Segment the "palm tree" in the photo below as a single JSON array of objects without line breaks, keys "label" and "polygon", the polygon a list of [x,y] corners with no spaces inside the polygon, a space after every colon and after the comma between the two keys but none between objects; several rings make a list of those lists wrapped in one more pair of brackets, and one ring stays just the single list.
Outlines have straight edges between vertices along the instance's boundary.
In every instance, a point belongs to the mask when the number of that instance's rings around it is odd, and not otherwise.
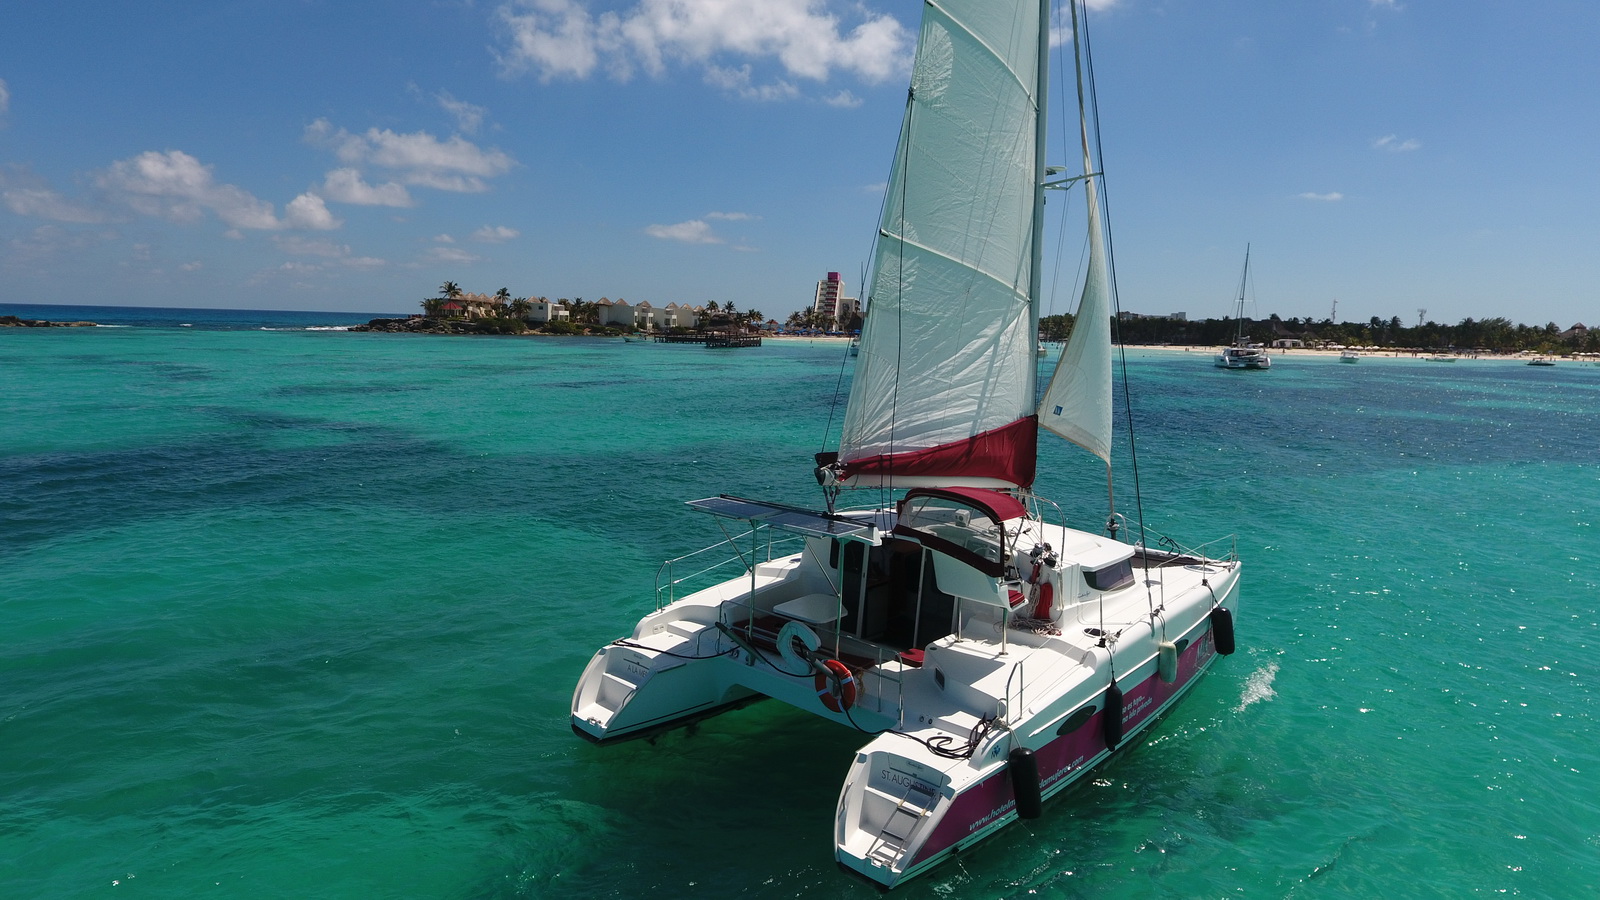
[{"label": "palm tree", "polygon": [[496,293],[493,299],[494,311],[496,316],[503,315],[510,300],[510,293],[507,287],[502,287]]},{"label": "palm tree", "polygon": [[441,298],[426,298],[421,301],[422,308],[424,309],[424,315],[430,317],[437,317],[444,302]]},{"label": "palm tree", "polygon": [[440,301],[435,310],[435,316],[444,312],[443,307],[445,303],[457,301],[462,294],[462,290],[456,282],[450,281],[444,281],[440,288],[441,296]]},{"label": "palm tree", "polygon": [[512,315],[517,318],[525,320],[532,309],[532,305],[528,298],[524,297],[519,297],[510,301],[509,308]]}]

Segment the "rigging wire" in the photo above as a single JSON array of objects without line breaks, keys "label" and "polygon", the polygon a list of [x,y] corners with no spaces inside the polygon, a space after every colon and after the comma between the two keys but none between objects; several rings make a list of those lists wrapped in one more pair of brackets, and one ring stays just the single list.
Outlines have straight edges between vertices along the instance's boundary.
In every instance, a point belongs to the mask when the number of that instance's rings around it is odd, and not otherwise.
[{"label": "rigging wire", "polygon": [[[1096,85],[1092,61],[1092,46],[1086,11],[1080,18],[1074,5],[1075,27],[1081,27],[1084,64],[1083,71],[1088,93],[1088,114],[1093,123],[1094,155],[1099,165],[1104,233],[1112,308],[1113,336],[1118,349],[1119,368],[1122,385],[1122,399],[1127,422],[1130,462],[1140,546],[1145,546],[1147,538],[1138,463],[1136,436],[1128,374],[1126,345],[1120,335],[1120,300],[1114,257],[1108,182],[1103,161]],[[1148,556],[1142,555],[1145,571],[1149,569]],[[1149,599],[1148,574],[1145,581]]]}]

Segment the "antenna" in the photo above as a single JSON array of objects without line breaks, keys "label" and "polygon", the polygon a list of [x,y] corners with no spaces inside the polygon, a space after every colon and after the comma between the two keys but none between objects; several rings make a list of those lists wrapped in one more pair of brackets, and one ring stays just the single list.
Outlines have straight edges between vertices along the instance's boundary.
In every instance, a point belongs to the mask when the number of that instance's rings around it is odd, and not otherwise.
[{"label": "antenna", "polygon": [[1427,311],[1426,308],[1418,308],[1418,314],[1419,314],[1417,327],[1421,328]]},{"label": "antenna", "polygon": [[1336,315],[1337,311],[1338,300],[1335,298],[1332,302],[1332,309],[1330,313],[1330,321],[1336,323],[1337,319]]}]

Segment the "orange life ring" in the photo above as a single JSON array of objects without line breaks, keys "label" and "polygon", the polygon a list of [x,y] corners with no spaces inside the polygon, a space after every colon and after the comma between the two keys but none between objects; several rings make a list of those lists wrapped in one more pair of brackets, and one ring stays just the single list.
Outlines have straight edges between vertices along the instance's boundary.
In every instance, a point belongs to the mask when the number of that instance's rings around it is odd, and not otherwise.
[{"label": "orange life ring", "polygon": [[[849,668],[842,662],[836,659],[827,659],[821,663],[827,671],[816,673],[814,681],[817,693],[825,707],[834,712],[846,711],[853,706],[857,697],[857,689],[855,680]],[[831,684],[830,680],[837,682],[837,692]]]}]

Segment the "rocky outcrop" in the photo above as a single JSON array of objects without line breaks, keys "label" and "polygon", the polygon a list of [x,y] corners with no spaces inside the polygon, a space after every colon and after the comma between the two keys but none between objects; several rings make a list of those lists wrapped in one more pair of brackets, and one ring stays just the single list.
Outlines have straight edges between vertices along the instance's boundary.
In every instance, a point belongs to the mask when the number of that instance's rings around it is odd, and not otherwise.
[{"label": "rocky outcrop", "polygon": [[349,330],[356,332],[417,333],[434,334],[509,334],[522,333],[529,330],[526,325],[516,320],[499,319],[475,320],[447,318],[410,317],[406,318],[376,318],[363,325],[352,326]]},{"label": "rocky outcrop", "polygon": [[41,320],[22,319],[13,315],[0,316],[0,327],[97,327],[98,323],[86,321],[60,322]]},{"label": "rocky outcrop", "polygon": [[0,328],[91,328],[98,327],[99,322],[48,322],[42,319],[19,319],[14,315],[0,315]]}]

